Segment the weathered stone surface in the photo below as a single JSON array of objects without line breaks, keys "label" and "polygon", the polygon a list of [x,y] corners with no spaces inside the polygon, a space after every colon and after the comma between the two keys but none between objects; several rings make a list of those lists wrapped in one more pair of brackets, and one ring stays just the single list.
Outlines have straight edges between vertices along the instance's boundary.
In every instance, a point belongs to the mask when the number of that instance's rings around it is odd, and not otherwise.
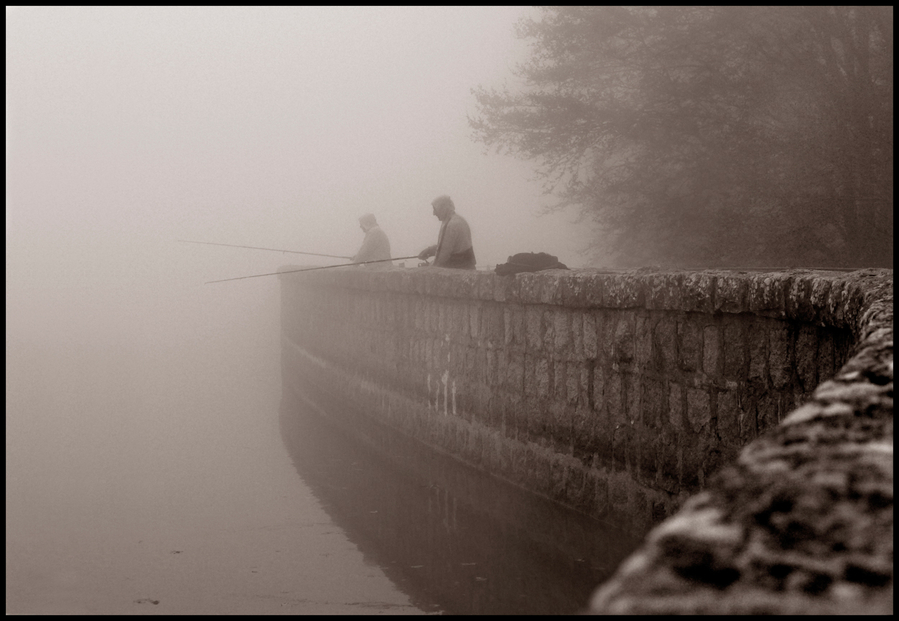
[{"label": "weathered stone surface", "polygon": [[[882,453],[892,450],[892,272],[880,269],[849,272],[620,271],[560,270],[512,276],[430,269],[368,271],[343,269],[282,276],[285,390],[304,391],[340,404],[352,415],[357,433],[401,433],[574,508],[646,530],[702,489],[710,501],[687,505],[672,518],[679,526],[650,537],[631,565],[640,571],[621,570],[594,603],[593,612],[792,611],[878,611],[885,579],[892,585],[892,538],[883,546],[885,512],[860,510],[874,505],[892,508],[892,470],[888,497],[878,479]],[[813,547],[814,540],[836,540],[828,552]],[[832,506],[839,519],[816,521]]]},{"label": "weathered stone surface", "polygon": [[[892,317],[877,313],[880,329],[856,325],[855,332],[869,335],[835,380],[822,383],[815,391],[811,401],[790,413],[780,426],[745,447],[736,463],[721,470],[705,492],[690,499],[681,510],[650,533],[644,544],[594,596],[588,611],[603,614],[892,614],[893,556]],[[797,339],[798,374],[810,382],[812,333],[803,326]],[[733,399],[719,395],[719,408],[734,409]],[[846,313],[832,308],[827,311],[837,322],[845,319]],[[856,316],[866,317],[864,307]]]}]

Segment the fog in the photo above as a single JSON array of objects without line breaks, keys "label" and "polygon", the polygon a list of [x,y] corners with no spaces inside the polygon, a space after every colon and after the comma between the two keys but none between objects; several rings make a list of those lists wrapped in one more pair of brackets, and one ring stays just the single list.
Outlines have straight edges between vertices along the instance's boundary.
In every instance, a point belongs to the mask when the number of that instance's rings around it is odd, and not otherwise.
[{"label": "fog", "polygon": [[[527,7],[378,8],[7,7],[6,216],[7,612],[132,612],[151,605],[155,612],[335,612],[338,608],[297,609],[261,593],[297,589],[269,582],[253,591],[245,579],[264,565],[275,575],[303,575],[266,546],[300,556],[320,545],[324,534],[258,541],[293,524],[323,524],[327,519],[292,471],[276,427],[280,394],[278,281],[272,277],[206,285],[205,281],[272,272],[287,263],[329,264],[326,258],[176,242],[183,239],[352,256],[363,240],[357,217],[372,211],[391,241],[394,256],[410,256],[436,241],[439,223],[431,213],[430,200],[448,193],[471,226],[478,265],[490,266],[519,251],[549,251],[571,267],[580,266],[585,234],[566,213],[537,217],[545,203],[528,164],[490,153],[471,141],[466,116],[475,112],[471,88],[480,84],[501,85],[527,53],[511,29]],[[408,606],[381,574],[365,574],[371,597]],[[362,565],[361,553],[343,541],[338,571]],[[339,603],[319,577],[300,583]]]},{"label": "fog", "polygon": [[301,256],[179,244],[178,239],[278,248],[341,255],[354,255],[362,239],[357,217],[372,211],[390,238],[394,256],[410,256],[436,241],[439,226],[429,202],[440,193],[452,195],[459,213],[469,219],[479,265],[497,264],[518,251],[546,251],[572,267],[582,264],[583,235],[570,214],[536,215],[546,203],[527,163],[490,153],[471,141],[466,115],[476,112],[470,89],[479,84],[502,84],[527,50],[512,34],[512,25],[527,9],[521,7],[391,8],[176,8],[7,8],[7,280],[8,328],[31,329],[54,319],[66,299],[66,321],[89,330],[130,332],[138,316],[161,322],[172,300],[186,297],[202,308],[234,286],[246,293],[277,287],[274,279],[228,284],[207,292],[199,286],[208,280],[263,273]]}]

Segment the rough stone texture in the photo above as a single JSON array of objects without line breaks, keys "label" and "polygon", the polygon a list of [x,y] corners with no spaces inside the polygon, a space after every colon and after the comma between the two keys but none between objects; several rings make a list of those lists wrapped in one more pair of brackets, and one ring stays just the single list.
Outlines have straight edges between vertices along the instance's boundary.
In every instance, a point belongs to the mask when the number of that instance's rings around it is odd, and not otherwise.
[{"label": "rough stone texture", "polygon": [[[370,271],[343,269],[282,276],[285,387],[322,402],[362,438],[384,448],[398,431],[520,486],[598,518],[614,519],[641,535],[682,506],[681,511],[650,534],[643,549],[597,594],[592,612],[790,611],[881,610],[883,589],[892,587],[892,271],[864,270],[850,273],[797,271],[771,273],[556,270],[513,276],[431,269]],[[819,549],[830,539],[832,562]],[[889,560],[888,587],[883,583],[884,558]],[[832,504],[836,516],[818,522]]]},{"label": "rough stone texture", "polygon": [[[787,289],[795,305],[793,313],[809,320],[847,322],[857,343],[853,356],[833,378],[818,385],[809,401],[791,412],[780,425],[743,448],[736,462],[716,475],[706,490],[689,499],[680,511],[650,532],[644,543],[595,594],[588,612],[600,614],[893,614],[893,360],[892,281],[874,272],[856,272],[836,282],[808,281]],[[757,308],[774,313],[776,308],[761,279],[756,281]],[[825,290],[839,297],[840,302],[826,302]],[[818,305],[806,303],[814,291]],[[796,364],[807,367],[810,361],[804,358]]]}]

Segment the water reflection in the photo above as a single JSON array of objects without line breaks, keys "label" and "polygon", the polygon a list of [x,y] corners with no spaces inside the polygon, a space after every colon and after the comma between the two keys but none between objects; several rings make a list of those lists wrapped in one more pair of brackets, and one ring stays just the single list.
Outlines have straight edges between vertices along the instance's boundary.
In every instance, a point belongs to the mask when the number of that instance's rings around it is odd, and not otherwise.
[{"label": "water reflection", "polygon": [[329,515],[367,556],[379,564],[388,576],[408,594],[414,604],[423,610],[453,614],[570,614],[582,611],[596,585],[608,578],[619,562],[636,547],[637,542],[621,532],[522,491],[411,442],[400,444],[393,437],[391,453],[407,466],[402,467],[338,432],[286,390],[281,409],[282,437],[300,475],[319,498]]}]

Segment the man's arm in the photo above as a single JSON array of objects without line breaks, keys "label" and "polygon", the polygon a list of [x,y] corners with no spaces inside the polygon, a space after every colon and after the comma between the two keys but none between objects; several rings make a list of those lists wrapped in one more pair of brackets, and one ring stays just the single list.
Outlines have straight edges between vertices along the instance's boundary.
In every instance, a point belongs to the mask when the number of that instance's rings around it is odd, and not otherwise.
[{"label": "man's arm", "polygon": [[437,245],[435,244],[426,248],[419,253],[418,258],[422,260],[426,260],[432,256],[436,254]]}]

